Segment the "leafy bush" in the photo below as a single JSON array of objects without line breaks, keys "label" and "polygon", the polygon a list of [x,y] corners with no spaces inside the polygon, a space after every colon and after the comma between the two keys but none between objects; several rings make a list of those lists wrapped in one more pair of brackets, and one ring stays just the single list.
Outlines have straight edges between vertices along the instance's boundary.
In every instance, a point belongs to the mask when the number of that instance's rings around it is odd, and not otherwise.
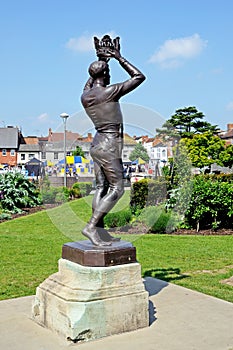
[{"label": "leafy bush", "polygon": [[210,228],[214,229],[221,228],[233,228],[233,222],[232,218],[233,214],[233,184],[228,182],[224,182],[212,179],[204,176],[198,176],[194,178],[193,187],[191,199],[189,207],[185,214],[185,219],[188,224],[192,227],[196,226],[197,230],[200,228]]},{"label": "leafy bush", "polygon": [[41,204],[40,194],[34,183],[24,177],[21,173],[17,172],[9,172],[0,175],[0,198],[1,206],[4,211],[6,210],[13,213],[17,213],[22,212],[22,208],[33,207]]},{"label": "leafy bush", "polygon": [[156,180],[144,179],[134,183],[132,187],[131,193],[130,204],[132,212],[135,213],[138,209],[142,209],[146,206],[157,205],[162,203],[165,201],[167,194],[167,182],[162,178],[160,178]]},{"label": "leafy bush", "polygon": [[0,214],[0,221],[3,220],[9,220],[13,217],[8,213],[3,213],[5,212],[1,213]]},{"label": "leafy bush", "polygon": [[132,216],[132,213],[130,209],[129,208],[118,212],[111,212],[106,215],[104,219],[104,224],[109,228],[119,227],[127,225],[131,220]]},{"label": "leafy bush", "polygon": [[67,188],[63,187],[50,187],[46,189],[42,189],[41,192],[42,200],[44,204],[49,204],[62,203],[68,201],[69,197],[69,191]]},{"label": "leafy bush", "polygon": [[148,226],[151,233],[169,233],[175,230],[176,227],[178,222],[177,221],[176,215],[171,211],[167,211],[162,207],[164,206],[149,206],[145,208],[144,208],[138,218],[138,221],[142,222]]},{"label": "leafy bush", "polygon": [[92,183],[90,182],[78,182],[74,184],[70,190],[70,196],[76,198],[78,198],[89,195],[92,190]]}]

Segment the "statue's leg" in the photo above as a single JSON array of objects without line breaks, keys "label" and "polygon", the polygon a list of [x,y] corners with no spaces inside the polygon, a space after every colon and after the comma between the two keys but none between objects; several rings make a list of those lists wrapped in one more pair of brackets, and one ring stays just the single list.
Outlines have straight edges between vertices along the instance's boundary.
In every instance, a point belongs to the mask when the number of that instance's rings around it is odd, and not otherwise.
[{"label": "statue's leg", "polygon": [[[107,193],[109,188],[109,184],[100,165],[96,162],[95,161],[94,168],[96,176],[96,190],[93,198],[92,205],[92,213],[99,208],[102,199]],[[120,239],[118,236],[117,238],[110,235],[108,231],[104,228],[104,216],[108,213],[102,213],[102,215],[96,225],[96,229],[101,239],[106,242],[113,241],[120,241]]]},{"label": "statue's leg", "polygon": [[97,196],[98,200],[93,207],[93,213],[92,217],[90,221],[91,224],[96,226],[101,219],[111,210],[124,193],[123,176],[122,164],[121,159],[110,159],[112,160],[103,162],[102,167],[105,177],[109,184],[109,189],[107,193],[101,198]]},{"label": "statue's leg", "polygon": [[109,212],[124,193],[122,160],[119,156],[119,138],[117,134],[109,135],[97,133],[92,144],[91,153],[95,165],[96,185],[96,193],[93,200],[93,213],[89,222],[83,230],[83,234],[91,240],[94,245],[107,245],[111,244],[112,238],[109,234],[108,238],[111,240],[106,242],[107,241],[102,240],[98,231],[98,224],[102,221],[104,216]]}]

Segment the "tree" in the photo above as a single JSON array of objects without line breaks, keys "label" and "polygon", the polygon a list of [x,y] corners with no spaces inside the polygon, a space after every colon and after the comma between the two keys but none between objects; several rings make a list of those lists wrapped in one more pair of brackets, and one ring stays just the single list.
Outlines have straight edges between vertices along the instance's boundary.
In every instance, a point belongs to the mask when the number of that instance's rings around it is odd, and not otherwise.
[{"label": "tree", "polygon": [[84,158],[85,158],[84,152],[80,146],[76,146],[76,148],[72,153],[73,156],[80,156]]},{"label": "tree", "polygon": [[173,145],[175,145],[180,138],[180,136],[175,127],[168,121],[166,121],[162,126],[162,128],[161,129],[157,128],[156,131],[157,135],[163,139],[165,141],[173,141]]},{"label": "tree", "polygon": [[233,167],[233,144],[229,145],[227,145],[224,151],[220,153],[219,158],[223,165],[230,168]]},{"label": "tree", "polygon": [[138,143],[135,147],[133,151],[130,153],[129,158],[132,162],[133,161],[139,158],[143,159],[146,163],[147,162],[149,161],[149,157],[147,152],[144,146],[140,143]]},{"label": "tree", "polygon": [[210,132],[205,132],[202,134],[197,134],[192,137],[194,138],[182,138],[179,143],[186,146],[190,159],[194,167],[202,168],[206,166],[210,167],[211,164],[215,163],[221,166],[231,166],[233,161],[232,160],[233,150],[230,146],[229,148],[225,146],[225,141],[214,135]]},{"label": "tree", "polygon": [[216,125],[212,125],[202,119],[205,117],[203,113],[198,111],[196,107],[194,106],[189,106],[191,107],[186,107],[179,109],[178,108],[168,121],[167,119],[167,123],[174,127],[177,133],[182,137],[191,137],[195,134],[199,133],[208,132],[215,134],[217,133],[219,129]]}]

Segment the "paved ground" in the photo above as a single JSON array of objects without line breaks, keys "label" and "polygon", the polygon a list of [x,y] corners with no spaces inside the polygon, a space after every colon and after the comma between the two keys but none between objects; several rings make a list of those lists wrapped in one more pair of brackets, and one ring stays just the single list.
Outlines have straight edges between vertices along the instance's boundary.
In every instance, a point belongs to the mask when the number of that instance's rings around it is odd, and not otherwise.
[{"label": "paved ground", "polygon": [[70,348],[84,350],[170,350],[233,350],[233,303],[229,303],[212,297],[152,278],[147,278],[145,282],[146,288],[150,294],[150,318],[151,324],[148,328],[109,337],[86,343],[78,344],[70,343],[60,338],[55,334],[48,330],[39,326],[30,319],[32,301],[34,297],[27,297],[2,301],[0,303],[0,350],[67,350]]}]

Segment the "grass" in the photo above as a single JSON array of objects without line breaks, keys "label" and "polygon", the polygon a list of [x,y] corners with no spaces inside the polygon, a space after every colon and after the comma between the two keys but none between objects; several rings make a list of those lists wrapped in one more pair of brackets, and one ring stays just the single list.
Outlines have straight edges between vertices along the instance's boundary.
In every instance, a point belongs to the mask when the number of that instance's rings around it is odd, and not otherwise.
[{"label": "grass", "polygon": [[[92,196],[84,198],[64,204],[56,208],[40,212],[0,224],[0,235],[1,245],[0,256],[1,262],[0,285],[0,299],[5,299],[35,294],[36,287],[46,278],[57,270],[57,262],[61,255],[62,245],[69,241],[85,239],[80,232],[91,215],[91,206]],[[233,275],[232,257],[233,253],[233,236],[191,236],[157,235],[148,234],[144,235],[123,235],[122,239],[133,242],[137,249],[137,258],[142,266],[142,276],[150,276],[162,279],[195,290],[233,302],[233,287],[219,282]],[[129,202],[129,190],[123,197],[114,209],[114,211],[127,207]]]}]

